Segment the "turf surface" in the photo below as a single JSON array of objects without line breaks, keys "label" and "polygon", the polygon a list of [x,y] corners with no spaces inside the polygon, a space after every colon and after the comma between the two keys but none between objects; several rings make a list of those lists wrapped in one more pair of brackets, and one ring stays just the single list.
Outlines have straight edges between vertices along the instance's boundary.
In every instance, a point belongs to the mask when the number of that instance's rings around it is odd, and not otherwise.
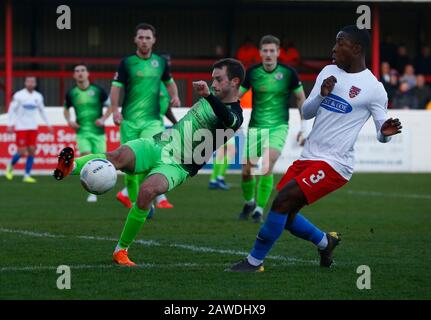
[{"label": "turf surface", "polygon": [[[122,228],[128,211],[116,201],[114,190],[100,197],[98,203],[86,203],[86,196],[76,176],[57,183],[52,177],[38,177],[38,184],[24,185],[18,176],[10,183],[0,176],[0,244],[0,299],[298,299],[431,299],[431,275],[429,271],[431,256],[431,174],[355,174],[351,183],[301,212],[325,231],[339,231],[342,235],[342,242],[335,252],[335,266],[329,270],[318,267],[318,255],[313,245],[286,233],[278,241],[265,262],[266,271],[261,274],[233,274],[223,270],[242,258],[251,248],[259,227],[250,221],[240,222],[237,217],[242,205],[239,175],[232,175],[226,180],[233,185],[230,191],[211,191],[207,189],[208,175],[198,175],[167,195],[176,208],[168,210],[157,210],[154,218],[146,223],[137,242],[130,248],[130,258],[142,266],[134,269],[113,266],[111,254]],[[71,290],[59,290],[56,286],[58,265],[68,265],[71,269]],[[361,264],[371,268],[371,290],[359,290],[355,284],[359,275],[356,271]],[[115,191],[122,187],[121,177]]]}]

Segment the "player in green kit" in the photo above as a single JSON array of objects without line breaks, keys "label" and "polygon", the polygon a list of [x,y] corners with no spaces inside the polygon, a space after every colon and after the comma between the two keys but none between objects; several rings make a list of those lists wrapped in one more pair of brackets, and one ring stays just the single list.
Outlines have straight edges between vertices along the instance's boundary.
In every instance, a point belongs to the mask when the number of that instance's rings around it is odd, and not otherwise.
[{"label": "player in green kit", "polygon": [[[109,105],[109,100],[105,90],[89,81],[89,74],[87,66],[83,62],[74,66],[73,77],[77,84],[69,90],[65,97],[64,112],[64,116],[70,127],[76,131],[76,140],[81,156],[91,153],[102,153],[106,152],[106,139],[105,135],[104,122],[110,113],[103,115],[103,107]],[[97,202],[97,196],[89,193],[87,200],[89,202]],[[69,111],[72,106],[75,111],[76,118],[73,122]]]},{"label": "player in green kit", "polygon": [[83,167],[88,161],[98,158],[106,159],[112,163],[116,169],[133,174],[142,173],[146,175],[145,181],[141,184],[137,201],[130,210],[119,241],[113,254],[114,261],[120,265],[131,266],[136,265],[128,257],[128,248],[139,233],[149,214],[154,198],[158,195],[163,194],[182,184],[187,178],[195,176],[210,158],[213,152],[229,140],[241,126],[243,120],[242,111],[239,101],[239,87],[244,78],[245,73],[243,65],[235,59],[223,59],[214,63],[212,71],[212,87],[214,94],[211,93],[206,82],[202,81],[193,82],[193,86],[198,95],[202,97],[191,108],[183,118],[170,128],[152,138],[146,139],[142,138],[130,141],[116,150],[105,154],[93,154],[74,159],[73,148],[67,147],[61,151],[57,167],[54,172],[54,176],[58,181],[70,174],[79,175]]},{"label": "player in green kit", "polygon": [[[116,125],[120,125],[120,142],[123,144],[129,141],[140,138],[150,138],[154,135],[160,132],[160,109],[159,98],[160,86],[162,82],[166,85],[167,90],[171,98],[170,103],[172,107],[176,107],[180,106],[177,87],[170,73],[169,66],[165,58],[153,53],[152,49],[156,41],[156,30],[151,24],[141,23],[136,28],[134,41],[136,45],[137,49],[135,53],[123,59],[120,64],[117,72],[112,82],[110,97],[114,122]],[[126,174],[125,179],[129,199],[132,203],[136,201],[140,182],[144,178],[137,175]],[[124,98],[121,113],[119,112],[120,92],[124,89]],[[119,197],[120,193],[116,197],[121,201]]]},{"label": "player in green kit", "polygon": [[[262,63],[252,66],[247,69],[245,81],[241,84],[241,93],[244,94],[251,87],[253,96],[251,117],[247,134],[244,153],[245,161],[242,172],[242,180],[241,185],[245,202],[239,218],[245,221],[252,212],[252,217],[255,222],[261,222],[264,208],[269,200],[273,187],[273,168],[283,149],[288,131],[289,111],[289,98],[293,92],[299,112],[305,99],[303,87],[295,70],[289,66],[278,63],[278,57],[280,53],[280,40],[273,35],[265,35],[260,42],[260,52]],[[256,179],[252,171],[262,156],[262,171],[257,186],[257,193],[255,197]],[[301,130],[298,135],[298,140],[302,137],[305,123],[301,120]]]},{"label": "player in green kit", "polygon": [[[174,125],[177,121],[173,113],[170,105],[171,99],[168,91],[165,84],[161,82],[159,94],[160,121],[154,124],[153,131],[157,133],[161,132],[165,130],[164,121],[164,117],[166,116],[170,122]],[[127,186],[117,193],[117,199],[125,205],[129,210],[132,206],[132,202],[128,196]],[[166,209],[173,208],[173,205],[167,199],[166,195],[158,195],[155,200],[156,204],[156,208],[161,208]],[[162,57],[165,58],[170,67],[170,56],[167,54],[163,54]],[[139,175],[138,185],[140,184],[145,176]]]}]

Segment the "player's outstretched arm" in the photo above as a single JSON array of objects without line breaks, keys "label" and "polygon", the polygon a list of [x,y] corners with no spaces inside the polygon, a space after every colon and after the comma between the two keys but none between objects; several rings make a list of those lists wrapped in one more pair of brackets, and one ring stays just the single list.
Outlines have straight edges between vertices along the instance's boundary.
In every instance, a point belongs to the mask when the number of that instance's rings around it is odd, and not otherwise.
[{"label": "player's outstretched arm", "polygon": [[107,112],[111,112],[112,111],[114,123],[117,125],[120,125],[123,119],[122,115],[119,110],[119,104],[120,98],[121,88],[113,85],[111,88],[110,96],[111,106],[109,107]]},{"label": "player's outstretched arm", "polygon": [[198,94],[206,99],[210,104],[215,114],[223,123],[225,127],[230,128],[234,127],[237,122],[237,120],[233,113],[228,109],[224,103],[217,98],[217,97],[210,93],[209,87],[205,81],[198,81],[193,83],[193,87]]},{"label": "player's outstretched arm", "polygon": [[337,80],[334,76],[331,76],[325,79],[324,79],[319,89],[318,86],[318,80],[317,78],[316,83],[312,91],[309,96],[304,103],[302,109],[302,113],[305,120],[311,119],[316,116],[319,107],[324,97],[328,96],[334,88]]},{"label": "player's outstretched arm", "polygon": [[398,118],[394,119],[393,118],[389,118],[383,123],[380,129],[381,134],[386,137],[392,136],[397,134],[401,133],[402,126],[401,123]]}]

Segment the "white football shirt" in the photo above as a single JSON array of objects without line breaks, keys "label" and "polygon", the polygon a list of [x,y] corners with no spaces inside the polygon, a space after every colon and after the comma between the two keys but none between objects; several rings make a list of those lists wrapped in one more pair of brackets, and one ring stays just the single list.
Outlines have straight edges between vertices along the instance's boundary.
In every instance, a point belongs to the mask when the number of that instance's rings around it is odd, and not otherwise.
[{"label": "white football shirt", "polygon": [[24,88],[13,95],[13,99],[10,105],[8,112],[8,126],[14,126],[16,130],[37,130],[38,126],[37,119],[37,112],[39,112],[42,118],[48,126],[49,122],[45,111],[44,100],[42,95],[38,92],[34,90],[31,92]]},{"label": "white football shirt", "polygon": [[[309,96],[304,103],[302,110],[305,119],[315,118],[313,126],[304,147],[300,160],[321,160],[326,162],[348,181],[353,174],[354,156],[354,145],[361,129],[371,115],[376,125],[378,141],[385,142],[390,140],[380,134],[381,125],[387,120],[387,94],[381,82],[367,69],[357,73],[348,73],[334,65],[328,65],[321,71]],[[323,98],[320,94],[322,81],[333,75],[337,79],[333,91],[327,96]]]}]

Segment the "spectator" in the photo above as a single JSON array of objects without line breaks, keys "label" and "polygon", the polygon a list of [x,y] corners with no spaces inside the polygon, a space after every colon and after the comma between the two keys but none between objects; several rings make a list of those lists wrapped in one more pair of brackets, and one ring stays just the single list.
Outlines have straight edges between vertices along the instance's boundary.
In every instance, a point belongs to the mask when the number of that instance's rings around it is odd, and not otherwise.
[{"label": "spectator", "polygon": [[393,68],[390,72],[390,78],[389,83],[385,86],[385,90],[386,90],[388,95],[389,107],[393,106],[392,105],[392,101],[397,91],[399,83],[398,82],[398,74],[396,70],[394,69]]},{"label": "spectator", "polygon": [[214,49],[214,55],[216,59],[221,59],[226,57],[226,51],[223,45],[217,44]]},{"label": "spectator", "polygon": [[381,75],[380,73],[381,82],[382,82],[384,86],[390,82],[390,74],[391,68],[390,70],[390,65],[388,62],[384,61],[381,64]]},{"label": "spectator", "polygon": [[295,48],[294,43],[286,38],[284,38],[281,45],[280,50],[279,61],[288,65],[294,67],[298,66],[300,62],[300,55],[299,51]]},{"label": "spectator", "polygon": [[403,72],[406,65],[411,63],[410,59],[407,52],[407,47],[403,44],[401,44],[398,48],[397,52],[396,61],[394,65],[394,66],[399,73],[401,73]]},{"label": "spectator", "polygon": [[424,109],[431,100],[431,88],[425,83],[425,79],[424,75],[420,74],[416,76],[416,86],[413,91],[418,103],[418,109]]},{"label": "spectator", "polygon": [[253,64],[259,63],[261,60],[259,50],[257,46],[255,44],[250,37],[247,36],[243,43],[241,45],[238,49],[235,55],[236,59],[240,60],[246,68]]},{"label": "spectator", "polygon": [[391,66],[395,66],[396,62],[397,52],[397,48],[396,44],[393,43],[392,35],[388,34],[386,34],[383,41],[380,46],[380,57],[382,61],[387,61]]},{"label": "spectator", "polygon": [[392,103],[392,109],[417,109],[418,104],[417,101],[416,97],[413,92],[413,90],[410,90],[407,81],[401,81],[399,87],[399,88],[394,97]]},{"label": "spectator", "polygon": [[413,89],[416,85],[416,79],[415,72],[414,68],[412,64],[407,64],[404,69],[404,73],[400,79],[400,81],[405,81],[408,83],[409,87],[409,89]]},{"label": "spectator", "polygon": [[417,73],[428,75],[431,75],[431,56],[430,47],[428,46],[423,46],[421,50],[421,54],[417,57],[415,62],[415,66]]}]

